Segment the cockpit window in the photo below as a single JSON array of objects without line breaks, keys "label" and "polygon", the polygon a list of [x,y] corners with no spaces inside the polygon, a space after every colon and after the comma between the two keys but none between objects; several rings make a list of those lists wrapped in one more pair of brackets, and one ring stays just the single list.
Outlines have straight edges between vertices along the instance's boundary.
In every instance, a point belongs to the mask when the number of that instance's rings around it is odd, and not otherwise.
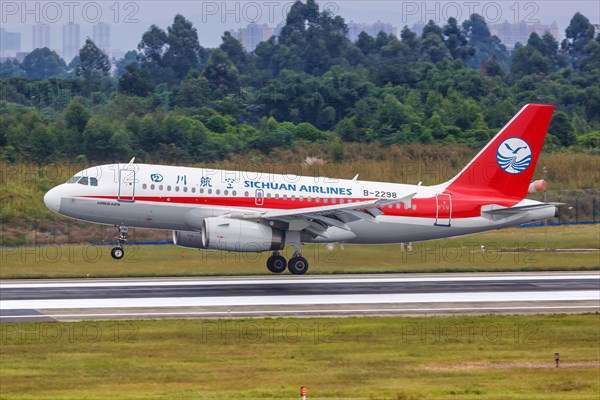
[{"label": "cockpit window", "polygon": [[77,183],[78,181],[81,177],[79,176],[75,176],[71,178],[66,182],[70,184],[73,183]]},{"label": "cockpit window", "polygon": [[90,185],[93,186],[98,186],[98,179],[93,177],[91,177],[90,180]]},{"label": "cockpit window", "polygon": [[78,182],[78,184],[84,185],[88,185],[88,177],[81,177],[81,178]]}]

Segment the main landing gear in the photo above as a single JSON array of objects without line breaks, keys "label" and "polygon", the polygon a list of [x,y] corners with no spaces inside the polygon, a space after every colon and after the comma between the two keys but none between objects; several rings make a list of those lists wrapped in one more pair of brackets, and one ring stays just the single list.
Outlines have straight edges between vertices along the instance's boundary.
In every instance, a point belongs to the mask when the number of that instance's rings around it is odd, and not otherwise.
[{"label": "main landing gear", "polygon": [[286,265],[291,274],[296,275],[301,275],[306,273],[309,265],[307,260],[300,255],[299,253],[295,253],[293,257],[287,262],[284,257],[277,252],[273,252],[273,254],[268,258],[267,263],[267,267],[271,272],[276,273],[281,273],[285,271]]},{"label": "main landing gear", "polygon": [[111,250],[111,255],[113,259],[118,260],[122,259],[125,253],[123,246],[127,242],[128,226],[117,226],[118,231],[117,242],[117,246]]}]

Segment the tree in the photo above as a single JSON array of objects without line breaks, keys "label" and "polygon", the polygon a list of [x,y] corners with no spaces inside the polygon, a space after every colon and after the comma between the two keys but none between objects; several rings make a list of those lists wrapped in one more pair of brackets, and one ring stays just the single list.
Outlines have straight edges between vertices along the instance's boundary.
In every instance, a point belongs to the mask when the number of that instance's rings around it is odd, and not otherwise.
[{"label": "tree", "polygon": [[56,52],[52,51],[46,47],[35,49],[25,57],[21,66],[29,79],[47,79],[51,77],[58,77],[63,76],[66,72],[66,65],[65,63]]},{"label": "tree", "polygon": [[225,96],[226,94],[239,92],[239,74],[237,69],[224,51],[220,49],[215,49],[211,54],[209,61],[205,69],[203,74],[210,84],[212,89],[220,96]]},{"label": "tree", "polygon": [[13,59],[7,58],[5,61],[0,63],[0,77],[16,77],[23,76],[25,72],[21,69],[21,65],[17,59]]},{"label": "tree", "polygon": [[442,34],[442,29],[431,20],[425,26],[423,30],[421,44],[421,51],[422,57],[425,61],[429,61],[435,63],[439,62],[450,55],[450,54],[444,42]]},{"label": "tree", "polygon": [[193,27],[192,23],[179,14],[177,14],[174,19],[173,24],[167,28],[167,36],[166,41],[168,48],[164,55],[163,60],[165,66],[173,70],[176,78],[181,79],[187,75],[190,70],[199,66],[204,59],[205,51],[199,44],[197,30]]},{"label": "tree", "polygon": [[474,55],[475,51],[475,48],[468,46],[468,39],[463,29],[459,26],[457,20],[453,17],[449,17],[447,24],[443,28],[443,33],[447,38],[445,43],[453,58],[465,61]]},{"label": "tree", "polygon": [[69,104],[65,112],[65,119],[67,128],[72,129],[79,133],[83,132],[92,114],[81,104],[80,99],[76,96]]},{"label": "tree", "polygon": [[149,73],[145,70],[141,70],[136,67],[134,63],[127,65],[126,70],[127,71],[119,80],[119,90],[124,93],[142,97],[145,97],[152,93],[153,87]]},{"label": "tree", "polygon": [[562,51],[568,56],[570,61],[577,70],[585,70],[583,65],[587,61],[585,48],[589,42],[594,39],[594,35],[595,31],[594,27],[587,18],[580,13],[578,11],[572,18],[569,25],[565,31],[566,37],[561,44]]},{"label": "tree", "polygon": [[226,53],[229,58],[236,66],[240,71],[247,65],[248,61],[247,54],[239,40],[233,37],[229,31],[225,31],[222,37],[222,42],[219,48]]},{"label": "tree", "polygon": [[492,36],[483,17],[478,14],[472,14],[469,19],[463,22],[463,28],[467,34],[469,41],[469,45],[475,47],[475,54],[468,61],[468,66],[474,68],[479,68],[482,62],[494,56],[503,68],[508,69],[509,56],[506,48],[497,36]]},{"label": "tree", "polygon": [[513,52],[512,60],[511,73],[519,78],[523,76],[536,73],[547,74],[551,72],[553,64],[549,58],[542,55],[542,53],[529,44],[518,48]]},{"label": "tree", "polygon": [[556,112],[553,117],[549,127],[548,132],[557,138],[559,142],[562,146],[569,146],[575,143],[577,139],[572,123],[567,114],[563,112]]},{"label": "tree", "polygon": [[115,65],[116,67],[116,76],[120,76],[124,75],[127,71],[126,67],[132,64],[136,65],[138,68],[140,64],[138,57],[138,52],[134,50],[126,52],[125,56],[121,59],[117,61]]},{"label": "tree", "polygon": [[211,89],[209,81],[204,77],[189,77],[182,81],[182,82],[175,98],[175,104],[180,107],[200,107],[207,104],[211,97]]},{"label": "tree", "polygon": [[80,63],[79,70],[79,74],[88,82],[99,83],[108,78],[111,66],[108,56],[100,49],[95,44],[90,38],[87,38],[84,45],[79,52]]}]

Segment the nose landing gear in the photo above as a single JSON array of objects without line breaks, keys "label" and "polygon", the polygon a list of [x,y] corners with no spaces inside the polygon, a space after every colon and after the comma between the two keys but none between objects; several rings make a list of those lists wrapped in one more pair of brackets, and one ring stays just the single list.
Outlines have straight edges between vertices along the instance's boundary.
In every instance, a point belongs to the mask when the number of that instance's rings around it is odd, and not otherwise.
[{"label": "nose landing gear", "polygon": [[118,260],[122,259],[125,253],[123,246],[127,242],[128,226],[117,226],[118,231],[117,242],[117,246],[111,250],[111,255],[113,259]]}]

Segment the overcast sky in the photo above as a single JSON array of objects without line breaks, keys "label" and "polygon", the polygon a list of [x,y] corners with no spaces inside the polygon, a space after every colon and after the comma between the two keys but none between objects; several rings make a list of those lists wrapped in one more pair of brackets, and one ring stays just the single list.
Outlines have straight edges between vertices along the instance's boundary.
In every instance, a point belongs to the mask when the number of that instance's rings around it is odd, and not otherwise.
[{"label": "overcast sky", "polygon": [[[193,22],[197,29],[201,45],[205,47],[215,47],[219,45],[224,31],[243,27],[251,22],[264,23],[274,26],[284,20],[286,12],[294,2],[269,0],[245,1],[162,1],[154,0],[132,1],[99,0],[93,1],[76,1],[66,0],[29,2],[1,0],[0,5],[2,27],[9,31],[21,32],[21,47],[24,52],[32,49],[32,25],[38,22],[47,23],[51,26],[51,46],[58,51],[62,48],[62,26],[69,21],[81,23],[81,42],[91,35],[93,22],[104,22],[111,25],[111,47],[115,49],[128,50],[136,48],[143,34],[152,23],[164,29],[172,23],[175,14],[180,13]],[[347,21],[371,23],[379,20],[390,23],[399,28],[432,19],[442,26],[451,15],[462,21],[474,12],[484,15],[488,23],[508,22],[549,23],[556,20],[562,35],[574,13],[578,11],[587,16],[594,25],[600,23],[600,8],[598,0],[488,1],[461,0],[457,1],[391,1],[342,0],[338,1],[319,1],[320,5],[343,17]]]}]

